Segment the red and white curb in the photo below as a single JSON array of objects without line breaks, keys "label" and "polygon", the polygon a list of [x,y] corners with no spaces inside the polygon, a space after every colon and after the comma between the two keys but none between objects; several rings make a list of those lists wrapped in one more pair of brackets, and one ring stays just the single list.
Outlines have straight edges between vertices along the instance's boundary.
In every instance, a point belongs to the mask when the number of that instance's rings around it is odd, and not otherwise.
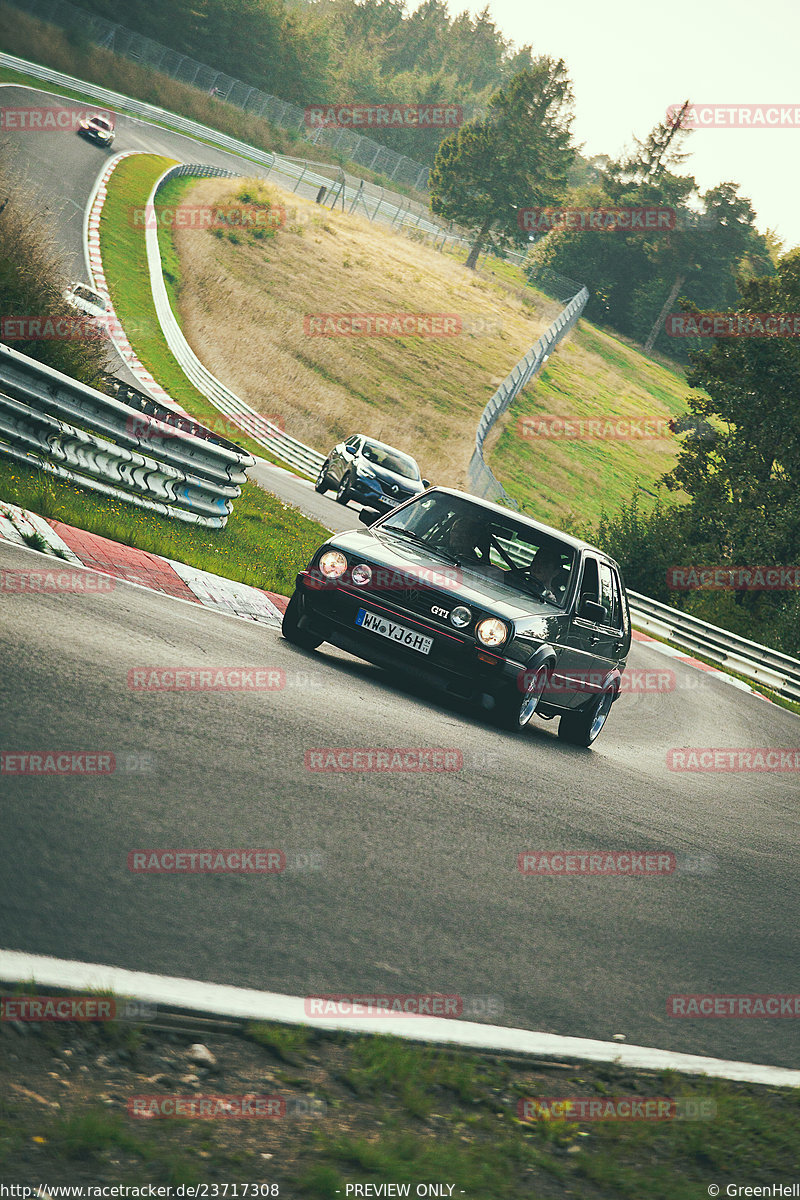
[{"label": "red and white curb", "polygon": [[[170,595],[179,589],[185,596],[185,602],[196,602],[205,607],[250,621],[274,626],[282,622],[283,613],[279,603],[285,603],[285,598],[276,596],[263,590],[147,552],[139,552],[134,549],[62,524],[66,537],[74,531],[77,550],[94,541],[104,548],[119,546],[118,562],[107,558],[108,571],[95,561],[86,562],[44,518],[0,500],[0,539],[25,547],[48,560],[48,571],[54,574],[58,571],[57,563],[63,561],[86,570],[108,575],[156,593]],[[40,534],[50,548],[47,554],[30,545],[23,535]],[[37,575],[46,574],[41,568],[37,568]],[[170,580],[174,581],[175,587],[170,591]],[[87,549],[84,557],[92,557]]]},{"label": "red and white curb", "polygon": [[115,995],[153,1004],[180,1008],[209,1016],[310,1026],[323,1030],[381,1034],[412,1040],[466,1048],[578,1061],[614,1063],[624,1068],[668,1071],[780,1087],[800,1087],[800,1070],[668,1051],[655,1048],[567,1036],[438,1017],[370,1017],[368,1024],[358,1018],[338,1016],[310,1020],[306,1008],[308,998],[133,971],[108,965],[65,960],[10,950],[0,950],[0,979],[9,984],[22,982],[83,992],[112,991]]},{"label": "red and white curb", "polygon": [[651,648],[664,655],[700,670],[733,686],[742,691],[756,696],[769,703],[775,703],[755,687],[721,670],[699,660],[679,649],[661,642],[638,630],[633,630],[633,640],[647,645]]},{"label": "red and white curb", "polygon": [[0,501],[0,538],[22,546],[32,547],[27,539],[39,535],[46,543],[54,555],[73,565],[82,566],[81,560],[44,518],[34,513],[9,503]]},{"label": "red and white curb", "polygon": [[137,151],[120,152],[110,160],[98,178],[87,205],[84,223],[84,249],[87,268],[92,286],[105,298],[110,316],[110,337],[120,357],[137,380],[151,396],[172,410],[187,415],[184,409],[175,402],[139,361],[113,309],[102,261],[100,241],[100,219],[108,191],[108,182],[114,170],[125,158],[141,153]]}]

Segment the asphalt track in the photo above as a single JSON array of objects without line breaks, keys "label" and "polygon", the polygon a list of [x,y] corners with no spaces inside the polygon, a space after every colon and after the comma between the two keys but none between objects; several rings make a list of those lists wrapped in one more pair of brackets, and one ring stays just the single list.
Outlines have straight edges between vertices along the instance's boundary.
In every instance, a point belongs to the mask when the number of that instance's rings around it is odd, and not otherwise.
[{"label": "asphalt track", "polygon": [[[399,686],[389,676],[330,647],[308,654],[290,647],[278,633],[118,582],[110,595],[8,593],[0,604],[4,752],[112,752],[118,770],[106,777],[4,777],[0,805],[5,851],[0,890],[0,945],[12,949],[293,994],[382,991],[488,997],[493,1022],[605,1040],[620,1032],[638,1044],[787,1066],[800,1066],[797,1020],[678,1020],[665,1015],[670,993],[792,993],[797,983],[796,792],[778,774],[675,774],[665,764],[671,746],[796,746],[797,717],[675,662],[675,689],[621,698],[593,751],[566,748],[540,720],[519,737],[493,730],[477,715]],[[652,877],[524,877],[516,867],[521,850],[655,850],[702,856],[693,870]],[[127,869],[130,850],[174,848],[278,848],[287,855],[287,870],[275,875],[146,875]],[[324,747],[442,747],[462,752],[462,769],[438,773],[365,772],[321,773],[306,768],[305,752]],[[282,691],[132,691],[128,672],[149,667],[276,667],[287,675]],[[22,570],[41,565],[29,550],[1,545],[0,569]],[[664,670],[664,658],[637,644],[631,664]]]},{"label": "asphalt track", "polygon": [[[0,603],[2,745],[4,752],[107,751],[116,755],[116,773],[101,778],[2,778],[0,806],[5,854],[0,886],[0,946],[13,949],[285,992],[440,992],[475,998],[467,1015],[509,1025],[603,1039],[622,1032],[630,1043],[800,1067],[799,1022],[786,1019],[677,1020],[667,1016],[667,996],[676,993],[788,993],[797,990],[797,776],[785,773],[675,773],[666,764],[674,746],[797,747],[798,717],[636,645],[630,665],[674,671],[674,689],[624,696],[592,752],[564,747],[540,720],[518,738],[492,729],[474,714],[401,687],[384,673],[328,647],[309,655],[289,647],[277,633],[119,583],[110,594],[3,594]],[[82,278],[81,212],[107,153],[68,134],[32,134],[18,141],[17,162],[45,192],[48,218]],[[651,878],[523,877],[515,866],[520,850],[667,850],[700,856],[693,868]],[[144,876],[128,871],[127,854],[135,848],[280,847],[289,863],[281,875]],[[137,692],[127,687],[130,668],[153,666],[273,666],[286,672],[286,688],[271,692]],[[462,752],[462,769],[443,773],[316,773],[305,768],[305,752],[325,747],[448,747]],[[139,149],[228,166],[235,157],[121,117],[114,150]],[[261,467],[262,480],[333,528],[354,525],[357,515],[273,468]],[[31,569],[33,553],[3,544],[0,569]],[[3,103],[32,103],[30,91],[15,99],[4,88]]]}]

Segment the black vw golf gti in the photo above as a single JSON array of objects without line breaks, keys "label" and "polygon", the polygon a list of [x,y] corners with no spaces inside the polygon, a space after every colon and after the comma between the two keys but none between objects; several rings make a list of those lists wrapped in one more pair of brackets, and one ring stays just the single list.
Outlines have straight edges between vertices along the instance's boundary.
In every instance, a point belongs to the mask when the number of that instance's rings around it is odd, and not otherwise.
[{"label": "black vw golf gti", "polygon": [[589,747],[599,734],[618,694],[632,636],[627,598],[617,564],[594,547],[499,506],[451,489],[434,487],[378,519],[366,511],[359,517],[368,528],[333,535],[315,554],[307,568],[299,574],[283,620],[283,635],[294,644],[310,650],[327,641],[373,663],[421,677],[452,695],[477,700],[505,729],[522,729],[534,715],[559,719],[558,736],[569,743]]}]

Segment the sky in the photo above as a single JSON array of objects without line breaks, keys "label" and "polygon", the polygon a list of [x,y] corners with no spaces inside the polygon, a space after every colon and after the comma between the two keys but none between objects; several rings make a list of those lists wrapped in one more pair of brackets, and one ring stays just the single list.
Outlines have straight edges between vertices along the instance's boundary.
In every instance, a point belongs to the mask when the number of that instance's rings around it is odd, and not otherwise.
[{"label": "sky", "polygon": [[532,0],[446,0],[452,17],[467,9],[473,16],[487,6],[497,28],[518,47],[529,43],[534,53],[564,59],[575,95],[574,141],[587,157],[603,152],[615,157],[664,118],[668,106],[689,99],[696,105],[772,108],[789,105],[793,124],[774,128],[707,127],[695,130],[682,147],[689,155],[677,172],[693,175],[702,191],[726,181],[736,181],[755,209],[758,229],[774,229],[788,250],[800,243],[800,4],[797,0],[701,0],[698,4],[680,5],[644,0],[603,4],[602,0],[567,0],[563,5]]}]

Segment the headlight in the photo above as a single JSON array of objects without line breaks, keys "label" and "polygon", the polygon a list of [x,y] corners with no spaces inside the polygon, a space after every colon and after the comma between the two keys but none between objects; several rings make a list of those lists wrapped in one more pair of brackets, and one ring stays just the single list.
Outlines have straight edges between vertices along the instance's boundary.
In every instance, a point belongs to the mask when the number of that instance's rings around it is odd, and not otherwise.
[{"label": "headlight", "polygon": [[372,568],[367,564],[361,563],[354,567],[351,573],[351,578],[354,583],[359,586],[365,586],[372,580]]},{"label": "headlight", "polygon": [[319,569],[324,576],[329,579],[336,579],[343,575],[347,568],[348,564],[345,555],[336,550],[331,550],[324,553],[320,559],[319,564]]},{"label": "headlight", "polygon": [[377,478],[375,472],[371,470],[371,468],[364,463],[358,462],[356,465],[357,474],[363,477],[373,479]]},{"label": "headlight", "polygon": [[507,639],[509,631],[505,624],[497,618],[487,618],[480,622],[476,629],[477,638],[486,646],[491,647],[496,647],[502,645]]},{"label": "headlight", "polygon": [[472,618],[471,610],[467,607],[462,605],[454,608],[450,615],[450,620],[453,625],[458,628],[464,628],[469,624]]}]

